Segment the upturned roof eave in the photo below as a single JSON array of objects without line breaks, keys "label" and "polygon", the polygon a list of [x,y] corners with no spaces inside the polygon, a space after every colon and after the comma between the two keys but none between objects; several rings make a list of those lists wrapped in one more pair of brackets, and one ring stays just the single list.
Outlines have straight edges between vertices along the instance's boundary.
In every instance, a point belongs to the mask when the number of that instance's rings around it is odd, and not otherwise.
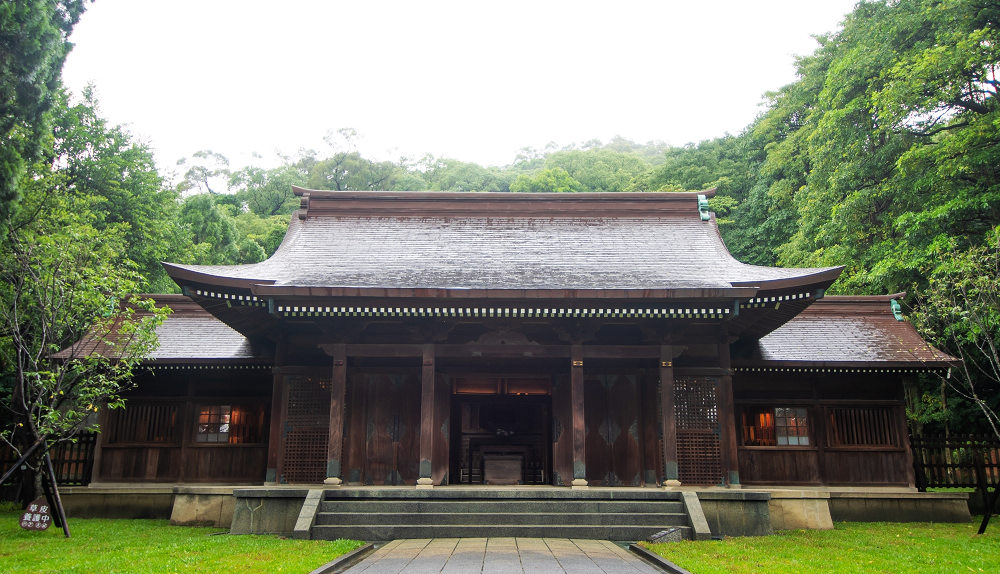
[{"label": "upturned roof eave", "polygon": [[752,360],[738,360],[733,358],[733,368],[822,368],[827,369],[850,368],[878,369],[887,368],[921,368],[937,370],[944,370],[958,365],[958,359],[952,361],[944,360],[883,360],[877,359],[841,361],[831,360]]},{"label": "upturned roof eave", "polygon": [[732,281],[732,287],[753,287],[763,291],[776,291],[806,287],[815,287],[828,286],[838,279],[845,267],[839,266],[815,270],[796,276],[768,280]]},{"label": "upturned roof eave", "polygon": [[255,286],[274,284],[274,280],[266,279],[253,279],[233,277],[228,277],[200,271],[191,266],[162,262],[161,263],[168,275],[178,284],[191,283],[238,289],[252,290]]}]

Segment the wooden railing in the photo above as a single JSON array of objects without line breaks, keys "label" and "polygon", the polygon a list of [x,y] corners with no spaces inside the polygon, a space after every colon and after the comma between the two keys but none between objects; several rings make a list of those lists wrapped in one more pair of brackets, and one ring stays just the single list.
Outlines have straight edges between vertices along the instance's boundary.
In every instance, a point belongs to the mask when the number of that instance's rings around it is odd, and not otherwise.
[{"label": "wooden railing", "polygon": [[[50,452],[57,479],[60,486],[84,486],[90,483],[93,468],[94,452],[97,437],[97,433],[84,433],[78,436],[75,443],[61,443],[53,447]],[[6,470],[18,460],[10,448],[3,444],[0,448],[0,473]]]},{"label": "wooden railing", "polygon": [[952,435],[948,436],[911,436],[916,487],[922,492],[931,487],[966,487],[983,489],[988,486],[996,487],[1000,482],[1000,441],[994,435]]}]

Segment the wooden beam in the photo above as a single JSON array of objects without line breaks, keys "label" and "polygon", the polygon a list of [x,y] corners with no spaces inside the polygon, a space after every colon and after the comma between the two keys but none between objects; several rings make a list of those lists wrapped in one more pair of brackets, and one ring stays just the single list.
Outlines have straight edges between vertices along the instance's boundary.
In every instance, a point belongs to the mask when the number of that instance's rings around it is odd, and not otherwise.
[{"label": "wooden beam", "polygon": [[659,368],[661,424],[662,438],[662,453],[664,464],[664,481],[663,486],[680,486],[677,451],[677,439],[676,416],[674,405],[674,386],[673,347],[665,345],[660,347],[660,364]]},{"label": "wooden beam", "polygon": [[586,436],[585,417],[583,360],[584,356],[583,346],[575,343],[571,348],[571,395],[573,454],[573,475],[572,488],[579,488],[587,487],[588,483],[586,479]]},{"label": "wooden beam", "polygon": [[[421,358],[423,353],[423,346],[419,344],[351,344],[346,347],[347,356],[355,357],[403,358],[408,357]],[[319,345],[325,350],[328,345]]]},{"label": "wooden beam", "polygon": [[332,345],[333,367],[330,391],[329,431],[326,477],[323,483],[333,486],[338,486],[342,484],[342,470],[344,431],[346,386],[347,380],[347,364],[346,345],[342,344]]},{"label": "wooden beam", "polygon": [[434,435],[435,363],[435,346],[431,344],[422,345],[421,405],[420,433],[419,448],[419,477],[417,483],[418,488],[429,488],[433,486],[432,474],[433,470]]},{"label": "wooden beam", "polygon": [[[471,343],[469,344],[440,344],[435,346],[435,357],[442,358],[571,358],[571,345],[490,345]],[[659,355],[659,347],[654,345],[597,345],[584,347],[582,359],[656,359]],[[423,344],[349,344],[346,348],[347,355],[353,357],[403,358],[409,357],[418,358],[423,357]],[[330,355],[336,345],[322,344],[318,346]]]}]

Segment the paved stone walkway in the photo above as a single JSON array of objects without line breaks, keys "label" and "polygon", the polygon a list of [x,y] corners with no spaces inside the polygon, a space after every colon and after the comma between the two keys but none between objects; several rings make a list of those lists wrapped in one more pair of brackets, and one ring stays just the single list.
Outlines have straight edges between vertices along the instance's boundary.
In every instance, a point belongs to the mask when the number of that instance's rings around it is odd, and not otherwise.
[{"label": "paved stone walkway", "polygon": [[344,574],[560,574],[663,574],[661,571],[627,550],[609,541],[548,538],[443,538],[395,540],[383,545]]}]

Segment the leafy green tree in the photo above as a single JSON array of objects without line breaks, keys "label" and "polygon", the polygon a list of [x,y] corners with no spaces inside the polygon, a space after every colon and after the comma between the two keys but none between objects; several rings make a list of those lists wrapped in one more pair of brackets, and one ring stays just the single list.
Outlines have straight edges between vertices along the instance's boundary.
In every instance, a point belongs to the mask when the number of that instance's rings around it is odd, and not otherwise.
[{"label": "leafy green tree", "polygon": [[54,138],[50,151],[46,152],[47,170],[60,173],[58,187],[76,196],[89,199],[94,228],[101,230],[118,227],[125,236],[125,256],[139,266],[139,270],[150,282],[149,288],[159,291],[174,288],[159,262],[186,252],[187,241],[177,223],[177,193],[167,188],[158,172],[151,152],[145,144],[139,143],[121,126],[110,125],[102,116],[92,88],[84,89],[80,102],[73,103],[64,91],[58,92],[51,113]]},{"label": "leafy green tree", "polygon": [[561,166],[542,170],[531,176],[521,174],[511,185],[510,192],[526,192],[531,193],[550,192],[568,192],[572,193],[584,191],[584,186],[578,181],[573,178]]},{"label": "leafy green tree", "polygon": [[[122,406],[121,392],[130,386],[133,369],[156,347],[155,328],[163,313],[132,294],[142,292],[146,282],[126,254],[127,224],[98,226],[94,198],[71,192],[64,184],[64,174],[42,163],[24,178],[22,208],[2,221],[6,232],[0,252],[0,376],[4,413],[0,437],[19,455],[41,440],[46,446],[73,439],[80,431],[96,429],[94,413],[105,404],[113,408]],[[29,472],[22,479],[22,498],[29,500],[38,496],[41,484],[39,471],[42,451],[28,461]],[[91,344],[81,347],[69,346],[86,336]],[[60,359],[53,356],[58,350],[70,347]]]},{"label": "leafy green tree", "polygon": [[0,7],[0,218],[6,217],[19,194],[18,187],[27,168],[38,158],[49,129],[44,116],[52,104],[65,58],[71,47],[68,37],[85,9],[86,0],[7,0]]},{"label": "leafy green tree", "polygon": [[997,139],[996,68],[1000,60],[997,6],[980,0],[905,0],[861,3],[825,47],[831,57],[815,105],[807,120],[814,126],[809,136],[807,185],[795,196],[800,228],[780,250],[781,263],[800,265],[848,264],[838,288],[857,292],[902,290],[920,286],[927,268],[933,266],[932,245],[950,237],[962,236],[967,243],[978,241],[997,221]]},{"label": "leafy green tree", "polygon": [[386,190],[393,189],[400,168],[393,162],[377,162],[364,158],[358,151],[351,152],[339,152],[328,158],[312,162],[308,169],[308,186],[313,189],[344,191],[351,190]]},{"label": "leafy green tree", "polygon": [[212,265],[239,263],[239,240],[232,217],[216,203],[215,195],[207,193],[186,197],[180,209],[178,222],[190,237],[191,249],[188,259],[193,263]]},{"label": "leafy green tree", "polygon": [[251,212],[263,218],[281,214],[289,214],[298,207],[298,203],[292,191],[292,186],[301,186],[306,184],[307,174],[300,166],[290,163],[286,160],[284,164],[276,168],[266,170],[261,168],[250,166],[234,172],[230,178],[230,188],[235,189],[237,198],[247,206]]},{"label": "leafy green tree", "polygon": [[[963,405],[950,405],[948,410],[967,415],[949,417],[966,429],[973,425],[986,427],[1000,440],[1000,418],[997,413],[1000,406],[1000,226],[994,228],[984,244],[959,251],[952,246],[941,246],[938,266],[930,277],[928,289],[921,295],[919,308],[913,315],[914,322],[926,337],[961,360],[952,370],[953,376],[941,379],[953,396],[972,408],[963,409]],[[981,425],[974,425],[976,419],[983,421]]]},{"label": "leafy green tree", "polygon": [[650,169],[650,164],[639,155],[629,152],[621,152],[603,148],[590,150],[570,150],[555,152],[546,157],[545,164],[546,169],[560,168],[583,186],[583,191],[598,192],[614,192],[626,190],[632,182]]},{"label": "leafy green tree", "polygon": [[225,193],[229,190],[225,187],[231,175],[230,163],[228,158],[222,154],[207,150],[199,150],[189,158],[183,158],[177,162],[178,166],[186,170],[180,182],[177,186],[177,191],[181,193],[209,193],[213,194]]},{"label": "leafy green tree", "polygon": [[511,183],[514,178],[505,174],[500,169],[483,167],[477,164],[450,159],[428,157],[423,159],[424,178],[428,183],[428,189],[438,191],[509,192]]}]

